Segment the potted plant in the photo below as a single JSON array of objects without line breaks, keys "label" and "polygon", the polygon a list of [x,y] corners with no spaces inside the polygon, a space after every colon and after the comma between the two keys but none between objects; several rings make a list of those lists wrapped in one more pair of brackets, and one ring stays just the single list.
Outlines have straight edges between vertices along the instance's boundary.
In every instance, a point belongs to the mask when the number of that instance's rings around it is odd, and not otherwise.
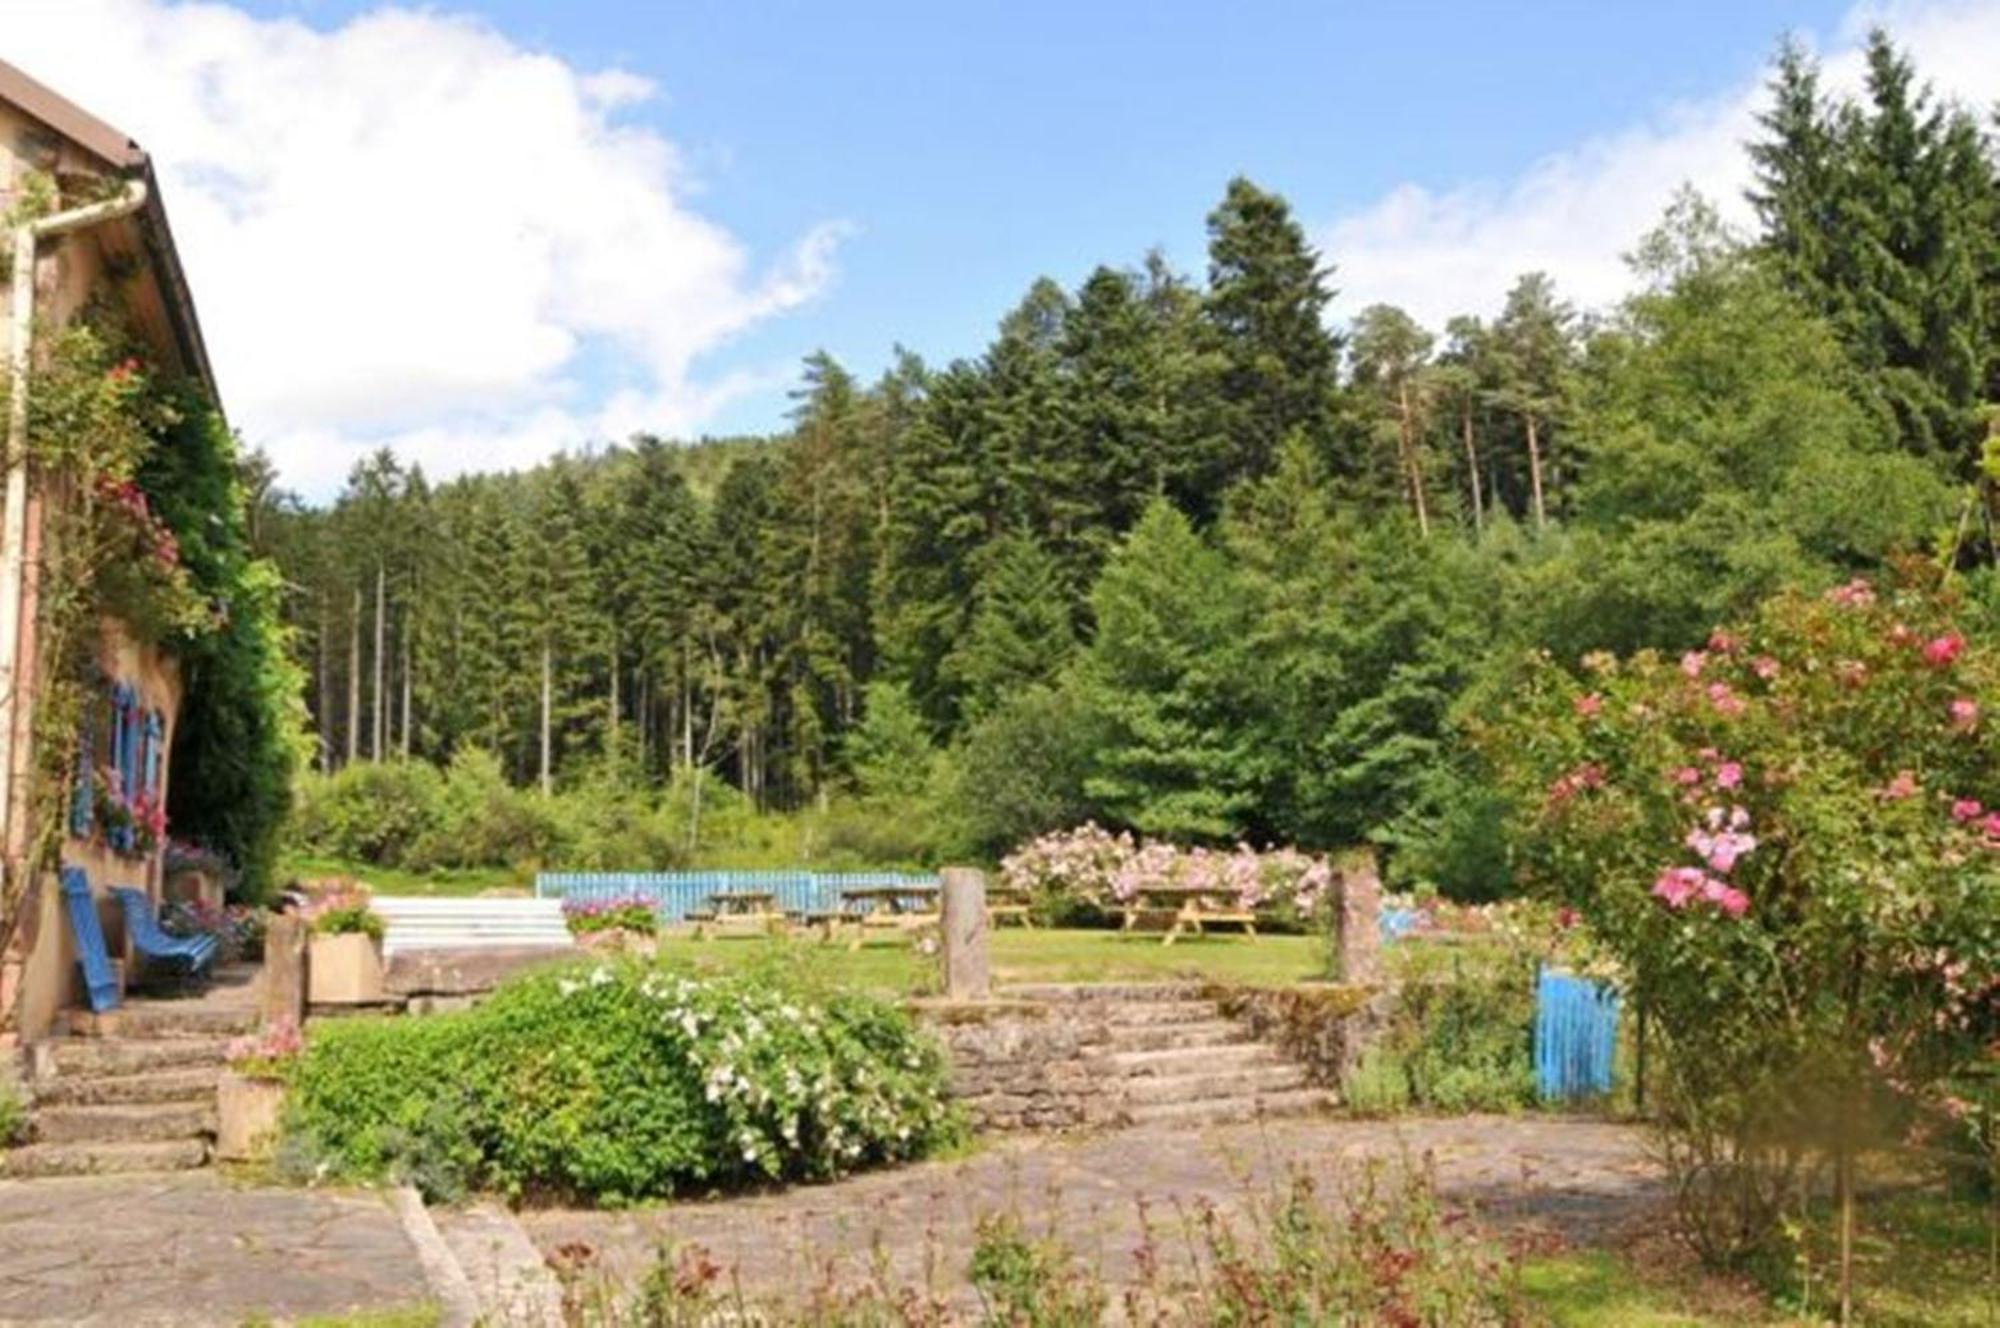
[{"label": "potted plant", "polygon": [[308,998],[311,1004],[369,1004],[382,1000],[385,991],[381,943],[385,928],[382,918],[371,910],[366,892],[354,889],[325,896],[307,906],[306,915],[313,934],[309,947]]},{"label": "potted plant", "polygon": [[282,1019],[267,1025],[260,1033],[233,1040],[226,1049],[226,1066],[218,1084],[217,1158],[228,1161],[246,1161],[266,1154],[275,1137],[292,1065],[304,1047],[300,1030],[292,1020]]},{"label": "potted plant", "polygon": [[653,902],[641,896],[608,899],[565,901],[563,910],[566,923],[579,944],[589,949],[650,955],[655,952],[658,918]]}]

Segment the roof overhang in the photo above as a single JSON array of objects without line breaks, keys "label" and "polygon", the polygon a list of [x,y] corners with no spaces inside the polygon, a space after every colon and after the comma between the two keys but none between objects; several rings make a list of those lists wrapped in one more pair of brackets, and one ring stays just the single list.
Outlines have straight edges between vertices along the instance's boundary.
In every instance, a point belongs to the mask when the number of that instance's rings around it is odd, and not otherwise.
[{"label": "roof overhang", "polygon": [[98,161],[110,173],[147,182],[147,203],[137,219],[141,240],[160,291],[180,354],[191,375],[198,379],[218,411],[221,402],[188,282],[174,241],[150,156],[130,136],[102,121],[5,61],[0,59],[0,98]]}]

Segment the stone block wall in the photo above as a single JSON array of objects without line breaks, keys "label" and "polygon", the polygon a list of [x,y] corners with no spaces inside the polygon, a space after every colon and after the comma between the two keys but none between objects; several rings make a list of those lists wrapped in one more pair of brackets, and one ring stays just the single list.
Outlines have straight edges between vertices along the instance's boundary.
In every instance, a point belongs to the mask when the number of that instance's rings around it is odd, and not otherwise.
[{"label": "stone block wall", "polygon": [[1241,1023],[1252,1038],[1272,1046],[1304,1069],[1315,1086],[1336,1089],[1359,1062],[1362,1052],[1383,1030],[1393,1006],[1393,993],[1372,985],[1337,983],[1310,983],[1280,988],[1213,986],[1204,993],[1226,1016]]},{"label": "stone block wall", "polygon": [[1011,1001],[961,1002],[930,1000],[913,1003],[916,1015],[946,1047],[951,1063],[952,1091],[979,1130],[1064,1129],[1116,1124],[1125,1108],[1122,1077],[1112,1072],[1108,1059],[1110,1038],[1103,1013],[1082,1003]]}]

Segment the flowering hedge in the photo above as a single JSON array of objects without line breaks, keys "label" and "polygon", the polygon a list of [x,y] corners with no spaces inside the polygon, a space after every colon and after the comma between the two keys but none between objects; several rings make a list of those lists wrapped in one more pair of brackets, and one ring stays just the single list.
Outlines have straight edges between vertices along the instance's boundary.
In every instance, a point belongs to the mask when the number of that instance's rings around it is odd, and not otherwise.
[{"label": "flowering hedge", "polygon": [[1333,882],[1332,868],[1326,859],[1288,848],[1259,851],[1243,844],[1227,852],[1198,847],[1185,849],[1164,841],[1139,841],[1126,832],[1114,834],[1090,821],[1071,830],[1046,834],[1024,845],[1001,861],[1001,881],[1006,887],[1038,894],[1063,894],[1105,904],[1128,904],[1148,889],[1178,887],[1215,889],[1234,895],[1245,909],[1285,903],[1307,916],[1316,909]]},{"label": "flowering hedge", "polygon": [[572,1196],[608,1204],[758,1181],[830,1178],[870,1165],[918,1158],[956,1135],[958,1119],[946,1100],[943,1053],[898,1008],[870,997],[813,990],[779,973],[700,979],[672,969],[627,962],[546,971],[509,983],[483,1005],[461,1014],[383,1021],[336,1021],[315,1031],[295,1075],[287,1122],[290,1160],[314,1172],[366,1179],[397,1176],[444,1195],[467,1187]]},{"label": "flowering hedge", "polygon": [[1668,1043],[1664,1102],[1690,1153],[1688,1173],[1710,1251],[1723,1252],[1768,1238],[1804,1158],[1818,1147],[1848,1155],[1869,1122],[1901,1129],[1967,1116],[1954,1076],[2000,1049],[2000,785],[2000,654],[1965,640],[1949,597],[1853,582],[1820,597],[1789,595],[1681,657],[1586,658],[1582,679],[1542,657],[1513,686],[1505,719],[1477,730],[1520,812],[1524,870],[1561,901],[1583,911]]},{"label": "flowering hedge", "polygon": [[658,931],[658,915],[653,901],[641,896],[606,899],[583,899],[565,900],[562,907],[564,919],[572,934],[583,935],[616,930],[631,931],[650,935]]}]

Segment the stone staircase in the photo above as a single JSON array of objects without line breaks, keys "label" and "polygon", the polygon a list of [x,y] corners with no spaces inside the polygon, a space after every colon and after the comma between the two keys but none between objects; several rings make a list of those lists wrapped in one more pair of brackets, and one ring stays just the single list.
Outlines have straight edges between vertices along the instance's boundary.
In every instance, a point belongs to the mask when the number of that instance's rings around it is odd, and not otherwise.
[{"label": "stone staircase", "polygon": [[188,1169],[206,1164],[215,1128],[216,1090],[229,1040],[253,1028],[255,1018],[245,974],[224,975],[205,996],[195,999],[129,999],[116,1013],[76,1022],[95,1027],[47,1039],[32,1049],[29,1081],[31,1133],[28,1144],[0,1152],[0,1178]]},{"label": "stone staircase", "polygon": [[1309,1114],[1338,1105],[1335,1093],[1312,1084],[1306,1070],[1226,1016],[1217,1002],[1192,984],[1041,984],[1011,987],[1000,993],[1009,999],[1059,1003],[1088,1015],[1099,1050],[1097,1064],[1116,1080],[1126,1122],[1134,1125],[1219,1123],[1257,1118]]}]

